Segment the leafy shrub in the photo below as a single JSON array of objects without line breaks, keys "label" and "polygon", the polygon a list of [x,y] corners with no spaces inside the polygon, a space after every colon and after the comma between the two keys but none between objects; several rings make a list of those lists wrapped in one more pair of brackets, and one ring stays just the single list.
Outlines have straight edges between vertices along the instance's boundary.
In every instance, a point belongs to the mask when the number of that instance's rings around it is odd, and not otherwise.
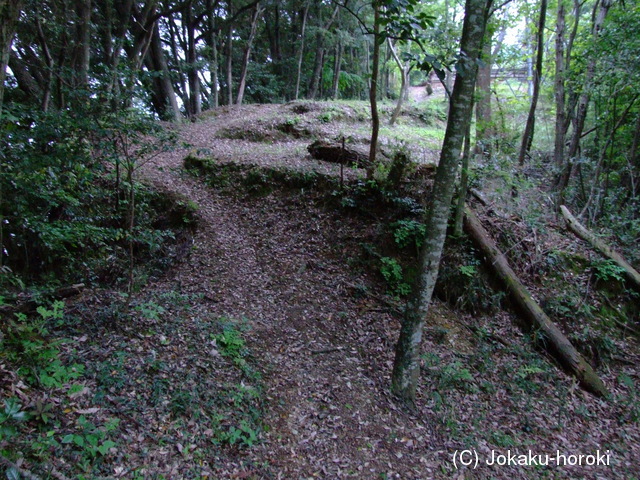
[{"label": "leafy shrub", "polygon": [[426,228],[424,224],[415,220],[400,220],[391,225],[395,242],[400,248],[404,248],[410,245],[414,246],[417,252],[422,245],[426,232]]},{"label": "leafy shrub", "polygon": [[409,294],[411,290],[410,285],[405,280],[403,273],[402,267],[396,259],[388,257],[382,257],[380,260],[381,264],[380,271],[391,291],[394,295],[405,296]]},{"label": "leafy shrub", "polygon": [[621,267],[611,260],[604,260],[594,263],[592,266],[592,270],[594,275],[597,280],[605,282],[617,281],[618,282],[623,282],[624,278],[625,270]]},{"label": "leafy shrub", "polygon": [[[156,196],[151,190],[132,181],[132,174],[145,156],[165,147],[151,140],[161,135],[152,122],[133,112],[120,112],[107,117],[87,107],[86,111],[62,111],[49,113],[14,110],[0,126],[0,210],[1,264],[26,280],[39,281],[52,277],[56,282],[86,280],[99,277],[101,268],[117,272],[115,265],[103,263],[106,258],[124,260],[127,245],[133,241],[136,252],[155,248],[173,234],[153,227],[156,218],[153,207]],[[135,220],[134,230],[129,228],[131,215],[142,211]],[[3,287],[8,287],[7,276],[2,276]]]},{"label": "leafy shrub", "polygon": [[58,388],[72,380],[81,377],[84,372],[84,366],[79,364],[64,365],[59,357],[61,340],[48,340],[47,321],[53,320],[62,321],[64,304],[58,301],[53,304],[52,310],[41,307],[37,309],[38,317],[30,318],[24,313],[16,313],[16,320],[8,323],[4,339],[0,343],[7,359],[18,367],[17,371],[28,383],[48,388]]}]

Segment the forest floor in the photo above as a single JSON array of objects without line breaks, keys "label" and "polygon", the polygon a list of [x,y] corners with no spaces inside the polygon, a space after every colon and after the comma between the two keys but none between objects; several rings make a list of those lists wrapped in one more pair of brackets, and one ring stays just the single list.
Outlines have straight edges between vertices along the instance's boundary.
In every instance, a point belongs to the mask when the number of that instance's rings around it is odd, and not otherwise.
[{"label": "forest floor", "polygon": [[[142,179],[194,206],[199,224],[181,262],[147,283],[134,297],[135,322],[116,317],[110,292],[87,291],[69,310],[85,320],[72,337],[74,347],[66,346],[69,357],[85,363],[88,378],[70,400],[66,415],[87,417],[94,425],[107,425],[114,417],[118,422],[109,435],[114,444],[105,457],[86,455],[80,447],[74,456],[50,460],[59,472],[77,472],[79,461],[98,462],[102,478],[391,479],[529,479],[540,478],[631,479],[640,477],[640,351],[636,338],[617,335],[610,337],[614,353],[597,370],[612,394],[610,399],[598,399],[586,393],[518,329],[516,315],[505,309],[474,315],[435,299],[425,334],[423,361],[416,411],[404,411],[389,394],[390,375],[400,322],[401,300],[389,295],[379,273],[362,266],[362,245],[376,241],[379,224],[326,207],[324,197],[303,189],[278,189],[257,195],[234,183],[215,189],[206,178],[185,172],[184,160],[189,154],[211,158],[219,164],[244,164],[339,176],[341,167],[312,159],[305,150],[312,137],[349,137],[351,144],[366,146],[366,110],[349,104],[295,102],[287,105],[252,105],[219,109],[178,128],[182,147],[157,157],[140,172]],[[549,455],[548,465],[523,464],[491,465],[492,456],[515,454]],[[414,155],[429,163],[438,158],[436,142],[418,145]],[[454,465],[456,451],[475,451],[472,466]],[[576,240],[566,236],[559,248],[583,249]],[[346,181],[362,177],[363,171],[346,169]],[[599,465],[586,465],[600,455]],[[383,148],[396,140],[385,138]]]}]

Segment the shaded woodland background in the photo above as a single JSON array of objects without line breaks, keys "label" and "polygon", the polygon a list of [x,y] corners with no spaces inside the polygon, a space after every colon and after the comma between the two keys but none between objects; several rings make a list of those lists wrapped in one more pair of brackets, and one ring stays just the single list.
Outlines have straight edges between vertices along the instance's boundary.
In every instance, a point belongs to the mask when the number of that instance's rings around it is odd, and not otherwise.
[{"label": "shaded woodland background", "polygon": [[[454,448],[525,448],[539,444],[553,452],[560,442],[584,453],[609,448],[616,453],[611,478],[637,478],[640,403],[638,376],[639,295],[624,269],[566,231],[561,205],[638,270],[640,255],[640,8],[638,1],[520,0],[497,4],[475,0],[476,12],[489,7],[480,60],[459,54],[465,5],[457,1],[147,0],[0,0],[0,345],[0,454],[8,478],[276,478],[277,474],[354,478],[450,478],[456,474],[449,457]],[[482,254],[462,233],[462,212],[466,200],[527,289],[602,379],[607,395],[601,400],[582,392],[546,353],[548,339],[539,329],[515,328],[520,312]],[[429,234],[425,219],[436,203],[444,205],[442,262],[423,343],[415,353],[414,413],[402,410],[389,393],[393,353],[405,310],[421,273],[420,256]],[[475,80],[475,93],[466,97],[464,121],[452,122],[448,113],[461,110],[449,99],[458,81]],[[435,164],[449,156],[450,198],[438,194]],[[509,478],[539,478],[538,471],[481,471]],[[588,478],[592,470],[543,471],[564,478]],[[460,152],[448,149],[446,140],[456,128]],[[320,145],[331,146],[331,158],[313,158]],[[321,382],[336,375],[338,387]]]}]

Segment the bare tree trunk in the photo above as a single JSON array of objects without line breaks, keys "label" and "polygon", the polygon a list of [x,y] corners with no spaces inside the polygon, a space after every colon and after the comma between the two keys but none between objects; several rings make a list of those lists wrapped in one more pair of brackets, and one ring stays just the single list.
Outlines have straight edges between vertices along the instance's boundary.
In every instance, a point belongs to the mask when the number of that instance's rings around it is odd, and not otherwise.
[{"label": "bare tree trunk", "polygon": [[380,44],[380,4],[378,0],[374,0],[373,5],[374,10],[373,51],[370,92],[370,101],[372,130],[370,143],[369,160],[370,165],[367,169],[367,179],[372,179],[373,177],[378,146],[379,126],[379,117],[377,105],[377,97],[379,74]]},{"label": "bare tree trunk", "polygon": [[153,90],[154,106],[162,120],[179,121],[182,117],[173,86],[161,41],[158,22],[156,22],[152,36],[150,49],[146,60],[148,69],[156,73],[153,78]]},{"label": "bare tree trunk", "polygon": [[251,51],[253,40],[254,40],[257,28],[257,22],[262,10],[258,3],[253,10],[250,34],[244,51],[241,75],[240,80],[236,104],[241,105],[243,101],[244,93],[246,85],[246,79]]},{"label": "bare tree trunk", "polygon": [[76,5],[76,10],[78,18],[78,24],[76,30],[75,74],[77,87],[84,90],[88,88],[89,82],[90,55],[91,51],[91,20],[92,0],[77,0]]},{"label": "bare tree trunk", "polygon": [[184,70],[182,67],[181,57],[178,46],[179,42],[183,51],[186,47],[173,18],[168,18],[166,22],[168,26],[171,52],[174,64],[177,66],[178,86],[178,94],[180,97],[184,106],[185,112],[187,117],[191,116],[191,107],[189,99],[189,94],[187,86],[187,82]]},{"label": "bare tree trunk", "polygon": [[[233,27],[230,22],[227,26],[226,55],[227,53],[226,66],[226,76],[227,98],[228,105],[233,105],[233,72],[232,68],[233,64]],[[228,0],[228,14],[229,18],[233,18],[232,5],[231,0]]]},{"label": "bare tree trunk", "polygon": [[343,45],[340,40],[337,45],[335,50],[334,67],[334,72],[332,86],[332,93],[331,97],[333,100],[337,100],[339,95],[339,81],[341,69],[343,50]]},{"label": "bare tree trunk", "polygon": [[492,129],[491,92],[492,45],[492,29],[488,28],[486,34],[483,47],[482,56],[483,61],[478,70],[475,107],[476,119],[476,145],[474,149],[476,153],[490,155],[492,150],[491,139],[494,135]]},{"label": "bare tree trunk", "polygon": [[565,110],[565,90],[564,86],[565,78],[564,46],[565,38],[565,9],[564,0],[558,0],[557,16],[556,23],[556,39],[555,44],[556,48],[554,89],[556,109],[555,138],[554,147],[554,161],[556,166],[560,167],[564,164],[565,130],[566,117]]},{"label": "bare tree trunk", "polygon": [[196,28],[198,20],[194,18],[192,2],[188,2],[182,19],[184,23],[183,27],[186,27],[187,47],[186,56],[188,87],[189,85],[189,102],[190,106],[189,111],[190,115],[196,115],[200,114],[202,110],[201,87],[198,72],[197,60],[198,54],[196,50]]},{"label": "bare tree trunk", "polygon": [[526,155],[528,154],[531,147],[535,128],[535,112],[539,96],[542,72],[544,51],[544,32],[547,8],[547,0],[541,0],[540,5],[540,13],[537,34],[537,46],[536,63],[533,76],[533,93],[529,112],[522,140],[519,156],[519,164],[524,165]]},{"label": "bare tree trunk", "polygon": [[[324,44],[324,35],[323,31],[318,30],[316,37],[316,50],[314,68],[309,88],[308,98],[313,99],[317,97],[320,88],[320,84],[322,76],[322,69],[324,61],[324,55],[325,51]],[[330,18],[322,30],[328,31],[333,24],[337,16],[340,7],[338,4],[333,11]]]},{"label": "bare tree trunk", "polygon": [[387,40],[390,52],[400,71],[401,77],[401,87],[397,103],[389,123],[389,125],[393,126],[397,120],[402,108],[403,103],[408,95],[409,75],[411,68],[409,62],[402,63],[389,37]]},{"label": "bare tree trunk", "polygon": [[456,207],[454,222],[454,235],[458,237],[462,235],[463,227],[464,209],[468,190],[470,162],[471,152],[470,147],[471,139],[470,135],[471,131],[471,122],[469,122],[465,136],[462,162],[460,183],[459,186],[459,194]]},{"label": "bare tree trunk", "polygon": [[529,322],[532,327],[544,335],[544,344],[579,381],[583,388],[598,396],[607,396],[607,390],[604,384],[589,364],[553,322],[548,317],[532,297],[510,266],[505,256],[497,247],[473,212],[468,207],[465,211],[465,228],[485,256],[492,269],[505,285],[525,319]]},{"label": "bare tree trunk", "polygon": [[[578,100],[577,109],[574,122],[574,126],[567,156],[567,161],[564,168],[558,183],[558,188],[560,192],[560,200],[562,201],[563,192],[569,182],[573,168],[572,166],[579,149],[581,139],[587,114],[591,91],[593,87],[592,83],[594,79],[597,57],[593,56],[587,65],[584,83],[582,92]],[[592,35],[594,42],[598,37],[603,25],[607,13],[612,4],[612,0],[603,0],[600,3],[596,3],[597,12],[594,11]]]},{"label": "bare tree trunk", "polygon": [[629,157],[629,163],[631,167],[630,177],[631,179],[632,193],[635,197],[636,192],[634,187],[640,179],[640,114],[638,114],[636,122],[634,137]]},{"label": "bare tree trunk", "polygon": [[[4,85],[6,74],[6,69],[9,62],[10,53],[17,22],[22,9],[22,0],[0,0],[0,115],[2,114],[4,95]],[[0,212],[0,268],[3,264],[4,248],[4,232],[3,228],[4,220]],[[4,202],[2,187],[2,183],[0,183],[0,205]],[[2,165],[0,162],[0,175],[2,172]]]},{"label": "bare tree trunk", "polygon": [[447,127],[433,189],[433,202],[426,221],[426,237],[420,253],[420,274],[414,285],[412,296],[405,313],[396,350],[392,379],[392,390],[405,404],[412,405],[415,401],[416,392],[420,371],[420,351],[423,329],[438,274],[440,261],[443,248],[462,144],[472,115],[473,95],[477,71],[477,61],[480,54],[492,0],[466,0],[463,28],[460,44],[460,67],[466,74],[456,76],[450,104]]},{"label": "bare tree trunk", "polygon": [[300,38],[300,44],[298,54],[297,67],[296,82],[294,98],[296,100],[298,100],[300,87],[301,78],[302,62],[304,53],[305,37],[306,24],[307,22],[309,7],[309,3],[307,3],[304,9],[301,29]]},{"label": "bare tree trunk", "polygon": [[9,62],[10,53],[17,22],[22,9],[23,0],[0,0],[0,114],[2,113],[4,94],[4,85],[6,74],[6,69]]},{"label": "bare tree trunk", "polygon": [[[210,49],[209,68],[211,87],[210,85],[209,108],[217,108],[219,104],[219,95],[218,86],[219,82],[218,77],[218,41],[216,29],[214,0],[207,0],[206,6],[208,14],[208,24],[209,34],[208,41]],[[216,0],[215,5],[218,3]]]},{"label": "bare tree trunk", "polygon": [[[606,152],[610,145],[614,143],[615,134],[622,125],[625,120],[627,115],[640,95],[638,93],[627,106],[622,114],[618,119],[616,123],[613,127],[605,143],[600,150],[589,196],[585,203],[585,204],[579,215],[580,218],[584,216],[591,204],[600,185],[600,176],[603,165],[605,162]],[[595,218],[597,214],[597,209],[593,216]],[[615,109],[614,111],[614,117],[615,115]]]}]

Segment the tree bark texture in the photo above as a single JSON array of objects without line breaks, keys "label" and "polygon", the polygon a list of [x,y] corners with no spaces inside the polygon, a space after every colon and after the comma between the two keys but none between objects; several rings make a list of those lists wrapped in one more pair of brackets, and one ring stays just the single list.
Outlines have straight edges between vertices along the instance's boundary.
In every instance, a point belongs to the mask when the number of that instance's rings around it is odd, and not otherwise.
[{"label": "tree bark texture", "polygon": [[478,73],[476,89],[476,141],[475,152],[479,154],[491,155],[491,145],[494,134],[492,130],[491,90],[492,46],[492,29],[488,27],[483,45],[482,58],[483,62],[478,69]]},{"label": "tree bark texture", "polygon": [[544,32],[547,7],[547,0],[541,0],[540,5],[540,13],[536,37],[537,41],[536,54],[536,62],[533,74],[533,92],[529,112],[522,139],[522,142],[519,154],[519,164],[524,166],[525,158],[529,152],[532,144],[535,127],[535,113],[539,96],[543,64],[544,48]]},{"label": "tree bark texture", "polygon": [[467,207],[465,211],[465,229],[485,256],[488,264],[504,284],[524,318],[528,321],[532,328],[543,335],[542,341],[545,347],[552,352],[565,368],[576,377],[584,389],[598,396],[606,396],[608,392],[604,384],[589,364],[554,323],[548,317],[526,289],[510,266],[505,256],[498,248],[471,209]]},{"label": "tree bark texture", "polygon": [[[562,193],[568,184],[571,176],[573,163],[578,153],[588,109],[591,91],[593,87],[597,57],[593,56],[589,62],[586,68],[585,78],[582,87],[582,92],[578,98],[577,104],[577,108],[573,124],[574,126],[567,156],[566,163],[558,183],[558,188],[562,197]],[[605,19],[607,13],[612,4],[612,0],[603,0],[596,4],[597,12],[594,12],[594,18],[592,32],[593,41],[597,40]]]},{"label": "tree bark texture", "polygon": [[77,0],[76,5],[76,10],[78,21],[76,29],[75,48],[75,68],[76,86],[81,89],[88,89],[89,81],[90,55],[91,51],[91,22],[92,0]]},{"label": "tree bark texture", "polygon": [[306,24],[307,22],[309,8],[309,4],[306,4],[304,10],[302,20],[301,30],[300,37],[300,43],[298,52],[297,65],[296,82],[294,98],[297,101],[299,97],[301,77],[302,63],[304,53],[305,37]]},{"label": "tree bark texture", "polygon": [[331,96],[332,100],[337,100],[339,95],[339,81],[341,69],[342,61],[343,49],[343,45],[341,41],[339,41],[335,49],[334,65],[334,69],[332,85],[332,92]]},{"label": "tree bark texture", "polygon": [[4,85],[6,73],[6,69],[9,62],[11,47],[16,28],[17,21],[22,9],[23,0],[0,0],[0,114],[2,113],[4,94]]},{"label": "tree bark texture", "polygon": [[257,28],[257,22],[262,10],[258,4],[254,7],[252,15],[250,34],[247,40],[247,44],[244,50],[242,68],[236,104],[241,105],[243,101],[246,84],[246,80],[249,62],[253,40],[254,40]]},{"label": "tree bark texture", "polygon": [[367,169],[367,179],[373,179],[374,168],[378,146],[379,126],[379,117],[377,105],[377,98],[380,56],[380,6],[379,1],[374,1],[373,4],[374,11],[373,52],[371,77],[371,81],[369,94],[371,111],[371,120],[372,130],[370,143],[369,160],[369,166]]},{"label": "tree bark texture", "polygon": [[152,36],[150,49],[146,59],[147,67],[150,71],[157,72],[153,77],[153,89],[152,102],[158,114],[163,120],[178,121],[181,117],[181,113],[171,79],[169,69],[166,60],[164,51],[162,47],[158,23],[156,22]]},{"label": "tree bark texture", "polygon": [[308,98],[313,100],[317,97],[319,92],[325,53],[325,42],[324,35],[332,26],[337,16],[340,7],[338,4],[333,11],[330,18],[322,29],[319,29],[316,35],[316,49],[314,67],[309,88]]},{"label": "tree bark texture", "polygon": [[217,108],[219,105],[219,95],[218,86],[219,82],[218,77],[218,36],[216,26],[216,19],[213,0],[207,0],[206,6],[208,14],[208,42],[210,50],[209,59],[210,87],[209,104],[209,108]]},{"label": "tree bark texture", "polygon": [[556,24],[556,39],[555,44],[556,48],[555,69],[554,92],[556,108],[556,115],[554,149],[554,162],[556,166],[560,167],[564,164],[565,130],[566,117],[565,110],[565,91],[564,87],[565,75],[564,47],[565,37],[565,11],[564,0],[558,0]]},{"label": "tree bark texture", "polygon": [[392,391],[404,403],[410,405],[414,404],[420,371],[420,351],[423,329],[438,274],[440,261],[445,238],[450,209],[463,140],[472,114],[473,97],[477,71],[477,62],[482,46],[491,0],[466,0],[462,37],[460,42],[461,58],[450,103],[447,127],[433,189],[433,202],[426,221],[426,237],[421,250],[419,259],[420,273],[413,288],[412,296],[405,313],[397,345],[392,376]]},{"label": "tree bark texture", "polygon": [[390,52],[400,71],[401,79],[401,86],[399,96],[396,105],[389,123],[389,125],[393,126],[397,120],[402,108],[403,103],[407,96],[409,80],[409,75],[411,68],[409,62],[402,63],[397,53],[393,44],[390,39],[387,39]]}]

